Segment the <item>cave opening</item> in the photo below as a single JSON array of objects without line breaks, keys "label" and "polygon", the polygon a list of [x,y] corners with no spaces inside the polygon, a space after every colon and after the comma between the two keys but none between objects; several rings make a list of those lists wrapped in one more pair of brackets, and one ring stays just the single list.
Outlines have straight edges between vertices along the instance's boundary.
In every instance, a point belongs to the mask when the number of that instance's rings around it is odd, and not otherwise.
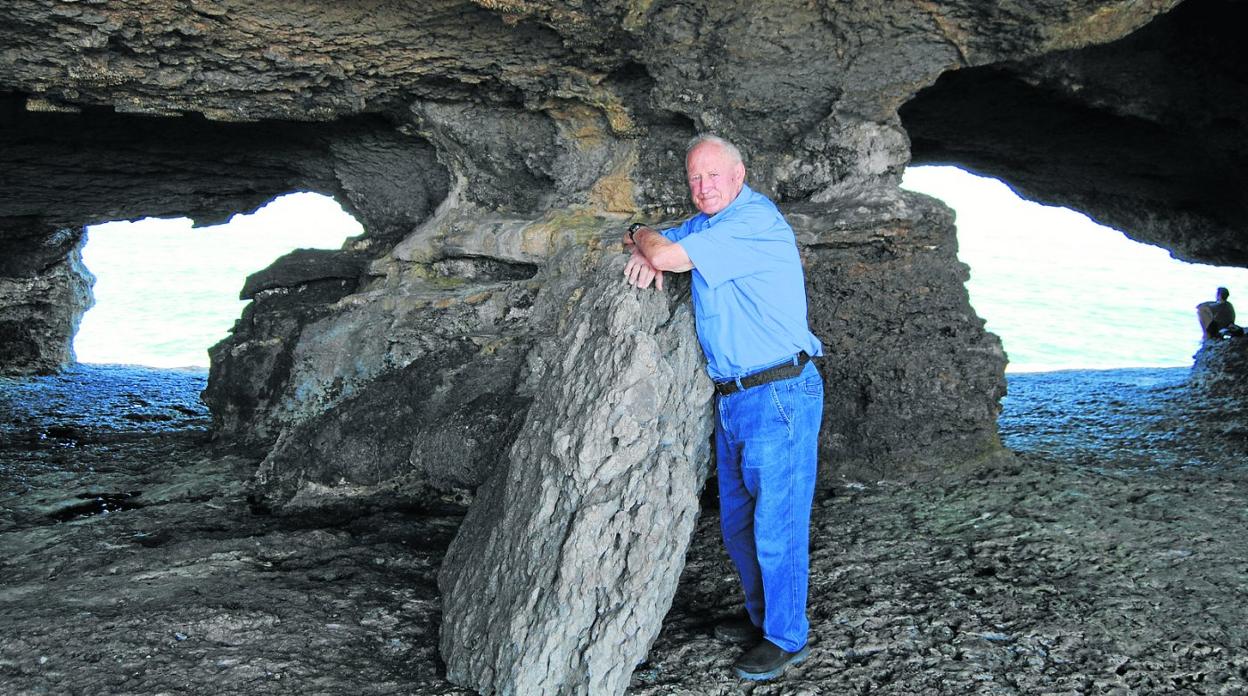
[{"label": "cave opening", "polygon": [[1137,242],[1073,209],[1040,204],[1020,197],[1002,180],[979,176],[954,166],[915,166],[906,170],[903,187],[939,198],[955,210],[960,260],[971,268],[967,287],[973,307],[1003,342],[1009,361],[1006,372],[1045,372],[1059,370],[1189,366],[1202,341],[1194,305],[1212,298],[1219,285],[1248,294],[1248,269],[1192,264],[1174,258],[1162,248]]},{"label": "cave opening", "polygon": [[87,227],[87,242],[82,249],[84,265],[95,275],[94,306],[84,314],[73,343],[79,363],[136,365],[159,368],[208,368],[208,348],[226,336],[248,301],[239,298],[246,279],[295,249],[341,249],[345,240],[361,234],[364,227],[333,198],[313,192],[302,191],[279,196],[252,213],[235,215],[224,224],[196,227],[190,218],[147,218],[135,221],[115,221]]}]

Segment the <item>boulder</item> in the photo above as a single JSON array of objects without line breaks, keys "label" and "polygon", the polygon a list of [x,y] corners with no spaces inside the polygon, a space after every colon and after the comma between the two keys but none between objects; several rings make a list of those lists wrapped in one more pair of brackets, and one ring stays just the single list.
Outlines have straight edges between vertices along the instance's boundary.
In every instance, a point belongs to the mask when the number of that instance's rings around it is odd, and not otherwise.
[{"label": "boulder", "polygon": [[533,402],[505,462],[484,482],[438,573],[444,608],[440,646],[450,680],[488,694],[620,694],[655,638],[672,600],[698,510],[698,500],[708,464],[712,392],[696,340],[686,278],[661,291],[632,289],[622,281],[623,255],[573,249],[551,262],[566,277],[547,283],[542,301],[559,307],[553,333],[544,337],[533,355]]}]

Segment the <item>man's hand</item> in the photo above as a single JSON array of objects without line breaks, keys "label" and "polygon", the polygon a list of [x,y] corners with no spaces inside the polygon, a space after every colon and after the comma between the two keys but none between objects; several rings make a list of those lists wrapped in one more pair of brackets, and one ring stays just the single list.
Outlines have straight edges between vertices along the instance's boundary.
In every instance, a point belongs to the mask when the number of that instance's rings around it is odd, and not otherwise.
[{"label": "man's hand", "polygon": [[625,267],[624,274],[630,285],[643,289],[648,288],[653,280],[656,290],[663,290],[663,271],[657,269],[634,247],[630,258]]},{"label": "man's hand", "polygon": [[625,248],[642,257],[646,263],[659,277],[656,287],[661,290],[661,272],[683,272],[692,270],[694,265],[682,246],[669,240],[652,227],[642,226],[631,236],[626,233],[624,239]]}]

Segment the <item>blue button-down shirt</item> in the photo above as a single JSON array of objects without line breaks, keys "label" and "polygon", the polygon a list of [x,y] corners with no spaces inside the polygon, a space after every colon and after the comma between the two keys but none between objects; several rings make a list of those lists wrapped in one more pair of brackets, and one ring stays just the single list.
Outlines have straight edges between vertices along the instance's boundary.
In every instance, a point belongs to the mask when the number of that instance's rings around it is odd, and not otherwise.
[{"label": "blue button-down shirt", "polygon": [[813,356],[822,354],[820,341],[808,329],[804,275],[792,229],[771,200],[746,186],[729,205],[711,217],[701,212],[676,228],[663,231],[665,236],[683,247],[693,264],[692,281],[697,333],[708,362],[708,372],[715,381],[732,380],[784,362],[802,350]]}]

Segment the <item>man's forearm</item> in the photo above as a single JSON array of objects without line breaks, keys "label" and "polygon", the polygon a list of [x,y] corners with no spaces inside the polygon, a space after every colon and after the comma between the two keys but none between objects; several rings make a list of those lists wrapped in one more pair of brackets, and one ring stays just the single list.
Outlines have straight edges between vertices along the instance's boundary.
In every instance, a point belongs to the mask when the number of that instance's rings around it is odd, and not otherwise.
[{"label": "man's forearm", "polygon": [[652,227],[640,227],[630,237],[638,252],[642,254],[651,265],[658,270],[669,272],[685,272],[693,269],[693,264],[682,246],[669,240]]}]

